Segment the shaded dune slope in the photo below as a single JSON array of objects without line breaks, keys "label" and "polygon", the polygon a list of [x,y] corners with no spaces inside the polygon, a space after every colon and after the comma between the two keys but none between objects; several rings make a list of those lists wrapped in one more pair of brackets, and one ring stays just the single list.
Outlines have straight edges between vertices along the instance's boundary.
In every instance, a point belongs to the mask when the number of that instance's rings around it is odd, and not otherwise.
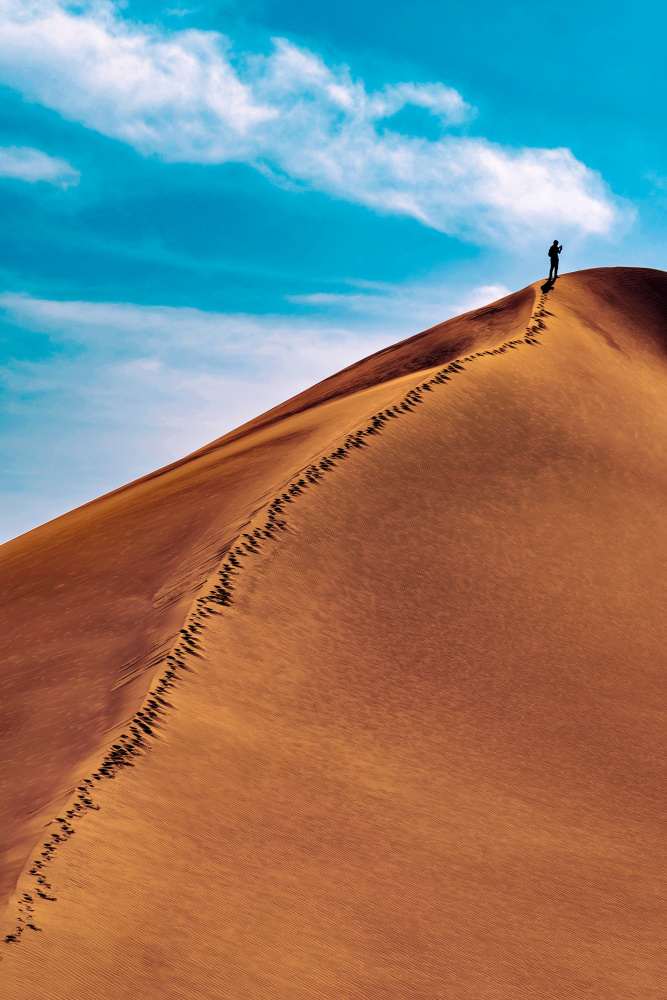
[{"label": "shaded dune slope", "polygon": [[[47,864],[57,903],[40,900],[32,920],[43,929],[4,949],[6,996],[295,998],[462,998],[663,997],[665,980],[664,766],[662,747],[666,710],[663,641],[667,411],[665,404],[667,275],[620,267],[563,276],[545,303],[533,287],[496,305],[496,311],[462,317],[357,365],[179,464],[4,546],[16,563],[16,590],[54,600],[37,569],[41,561],[75,593],[55,606],[41,632],[26,618],[15,649],[34,644],[32,667],[9,670],[8,790],[24,789],[6,870],[8,887],[37,829],[140,701],[158,665],[149,658],[171,650],[167,715],[156,714],[158,737],[139,736],[140,766],[95,785],[95,804]],[[317,457],[317,467],[289,503],[262,508]],[[332,467],[319,465],[358,425],[368,428]],[[25,871],[8,911],[8,929],[33,881]],[[377,418],[406,395],[415,402],[399,418]],[[450,349],[471,359],[441,376]],[[75,564],[70,577],[55,559],[67,551]],[[223,554],[241,527],[250,540]],[[194,598],[185,635],[177,633]]]}]

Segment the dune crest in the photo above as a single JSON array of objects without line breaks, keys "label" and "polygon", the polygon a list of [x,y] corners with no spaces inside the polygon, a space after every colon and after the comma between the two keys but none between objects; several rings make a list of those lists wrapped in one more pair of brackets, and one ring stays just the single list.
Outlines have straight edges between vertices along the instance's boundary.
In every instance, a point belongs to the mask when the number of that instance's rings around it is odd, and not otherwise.
[{"label": "dune crest", "polygon": [[[660,803],[666,774],[658,752],[664,707],[660,671],[666,415],[664,407],[667,275],[622,267],[563,276],[546,298],[536,286],[410,339],[341,373],[188,458],[1,547],[0,557],[13,587],[3,606],[10,638],[3,765],[11,834],[4,860],[6,896],[30,854],[9,907],[3,968],[9,997],[55,995],[117,997],[130,987],[148,997],[557,997],[658,996],[667,970],[660,942],[665,906]],[[41,849],[33,850],[40,828],[57,814]]]}]

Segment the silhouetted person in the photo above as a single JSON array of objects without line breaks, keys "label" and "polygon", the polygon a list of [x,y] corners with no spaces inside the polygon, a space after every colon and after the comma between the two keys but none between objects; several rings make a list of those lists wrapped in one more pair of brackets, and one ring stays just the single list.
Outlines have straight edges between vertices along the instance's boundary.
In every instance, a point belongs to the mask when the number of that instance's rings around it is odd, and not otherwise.
[{"label": "silhouetted person", "polygon": [[563,248],[562,245],[558,245],[558,240],[554,240],[553,244],[549,248],[548,253],[550,260],[550,264],[549,281],[555,280],[558,274],[559,255]]}]

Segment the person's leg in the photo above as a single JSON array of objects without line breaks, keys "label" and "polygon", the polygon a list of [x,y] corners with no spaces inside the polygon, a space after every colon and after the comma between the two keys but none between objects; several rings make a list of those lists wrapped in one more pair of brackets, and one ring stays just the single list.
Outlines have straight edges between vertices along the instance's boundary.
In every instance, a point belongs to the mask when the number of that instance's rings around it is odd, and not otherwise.
[{"label": "person's leg", "polygon": [[550,266],[549,276],[548,280],[551,282],[554,271],[554,263],[553,259],[551,259]]}]

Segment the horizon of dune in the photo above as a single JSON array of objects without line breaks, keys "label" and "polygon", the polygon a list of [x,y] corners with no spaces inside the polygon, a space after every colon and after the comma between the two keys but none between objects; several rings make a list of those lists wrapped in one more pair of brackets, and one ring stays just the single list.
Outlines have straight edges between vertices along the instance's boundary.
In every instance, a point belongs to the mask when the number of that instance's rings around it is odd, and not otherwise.
[{"label": "horizon of dune", "polygon": [[643,268],[603,268],[560,275],[554,287],[534,285],[373,354],[178,461],[0,546],[0,615],[4,646],[0,716],[0,905],[5,906],[0,941],[0,994],[5,998],[229,997],[235,1000],[418,997],[427,1000],[663,998],[666,978],[662,726],[667,708],[662,682],[667,428],[667,273]]}]

